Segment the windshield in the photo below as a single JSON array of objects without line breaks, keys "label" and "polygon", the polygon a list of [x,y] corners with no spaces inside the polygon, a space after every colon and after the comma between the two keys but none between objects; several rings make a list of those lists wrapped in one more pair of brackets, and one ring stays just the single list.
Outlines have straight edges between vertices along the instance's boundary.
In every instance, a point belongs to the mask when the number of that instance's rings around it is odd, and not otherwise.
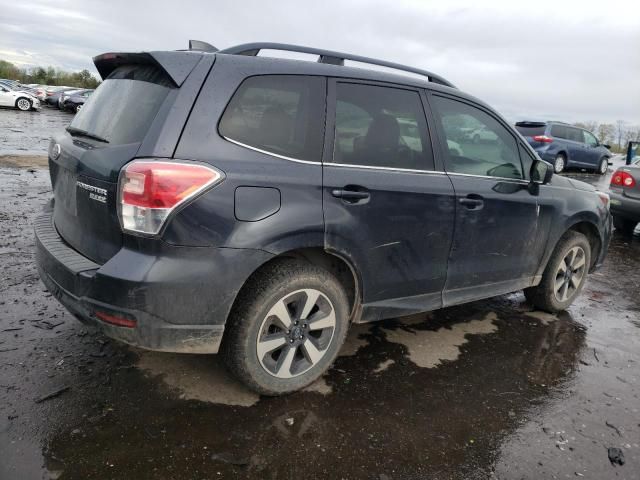
[{"label": "windshield", "polygon": [[83,131],[104,139],[111,144],[123,144],[139,142],[143,139],[158,111],[171,89],[171,84],[168,78],[158,68],[144,65],[130,65],[117,68],[90,96],[71,124],[72,128],[78,131]]}]

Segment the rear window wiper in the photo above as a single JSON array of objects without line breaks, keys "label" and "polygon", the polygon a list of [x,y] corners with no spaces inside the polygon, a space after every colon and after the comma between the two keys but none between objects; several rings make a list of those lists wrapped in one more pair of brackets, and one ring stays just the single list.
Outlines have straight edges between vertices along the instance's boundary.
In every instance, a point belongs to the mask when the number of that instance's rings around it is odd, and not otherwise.
[{"label": "rear window wiper", "polygon": [[69,126],[65,129],[72,135],[79,135],[87,137],[104,143],[108,143],[110,142],[106,139],[102,137],[97,135],[75,127]]}]

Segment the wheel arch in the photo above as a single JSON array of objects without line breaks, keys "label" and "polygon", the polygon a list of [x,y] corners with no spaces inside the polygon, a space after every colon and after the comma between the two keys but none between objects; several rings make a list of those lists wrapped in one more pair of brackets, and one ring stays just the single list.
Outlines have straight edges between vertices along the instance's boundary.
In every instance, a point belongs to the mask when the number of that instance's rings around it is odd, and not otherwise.
[{"label": "wheel arch", "polygon": [[597,226],[593,222],[586,220],[581,220],[572,224],[567,231],[574,231],[583,234],[589,242],[591,249],[591,263],[589,267],[589,272],[593,269],[600,255],[600,250],[602,247],[602,240]]},{"label": "wheel arch", "polygon": [[541,279],[551,257],[556,249],[558,244],[567,233],[571,231],[578,232],[586,236],[589,242],[591,249],[591,263],[589,267],[589,273],[593,270],[600,255],[600,251],[604,243],[597,225],[597,221],[587,216],[579,216],[573,218],[565,224],[561,231],[552,238],[549,239],[548,246],[544,256],[536,273],[536,278]]},{"label": "wheel arch", "polygon": [[360,277],[357,271],[352,263],[342,255],[336,252],[330,252],[322,247],[303,247],[287,250],[272,257],[255,269],[252,274],[248,276],[236,294],[230,311],[233,311],[236,303],[240,297],[243,291],[255,277],[270,267],[275,263],[284,259],[294,259],[321,267],[334,275],[343,287],[349,301],[350,313],[350,322],[356,323],[361,314],[361,293],[362,291]]}]

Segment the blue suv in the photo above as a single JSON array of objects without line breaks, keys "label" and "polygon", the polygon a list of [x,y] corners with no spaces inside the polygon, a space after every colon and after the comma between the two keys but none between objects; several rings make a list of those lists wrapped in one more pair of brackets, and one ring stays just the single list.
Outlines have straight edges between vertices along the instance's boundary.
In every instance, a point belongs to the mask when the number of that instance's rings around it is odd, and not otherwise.
[{"label": "blue suv", "polygon": [[561,122],[546,122],[522,121],[515,124],[517,130],[529,143],[543,160],[551,162],[554,166],[555,173],[559,173],[571,167],[587,168],[602,175],[607,172],[610,155],[609,145],[603,144],[589,131]]}]

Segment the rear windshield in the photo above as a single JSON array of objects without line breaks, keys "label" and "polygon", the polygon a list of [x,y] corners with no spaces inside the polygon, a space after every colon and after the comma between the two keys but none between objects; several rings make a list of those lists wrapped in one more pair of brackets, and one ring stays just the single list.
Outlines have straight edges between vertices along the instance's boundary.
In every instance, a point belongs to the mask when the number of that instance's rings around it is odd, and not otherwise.
[{"label": "rear windshield", "polygon": [[172,88],[172,84],[169,78],[157,67],[144,65],[130,65],[118,67],[109,76],[93,93],[71,123],[71,127],[81,130],[105,139],[111,144],[123,144],[140,142],[144,137],[163,102]]},{"label": "rear windshield", "polygon": [[523,136],[527,137],[527,136],[531,137],[540,135],[544,135],[546,127],[546,125],[516,125],[517,131]]}]

